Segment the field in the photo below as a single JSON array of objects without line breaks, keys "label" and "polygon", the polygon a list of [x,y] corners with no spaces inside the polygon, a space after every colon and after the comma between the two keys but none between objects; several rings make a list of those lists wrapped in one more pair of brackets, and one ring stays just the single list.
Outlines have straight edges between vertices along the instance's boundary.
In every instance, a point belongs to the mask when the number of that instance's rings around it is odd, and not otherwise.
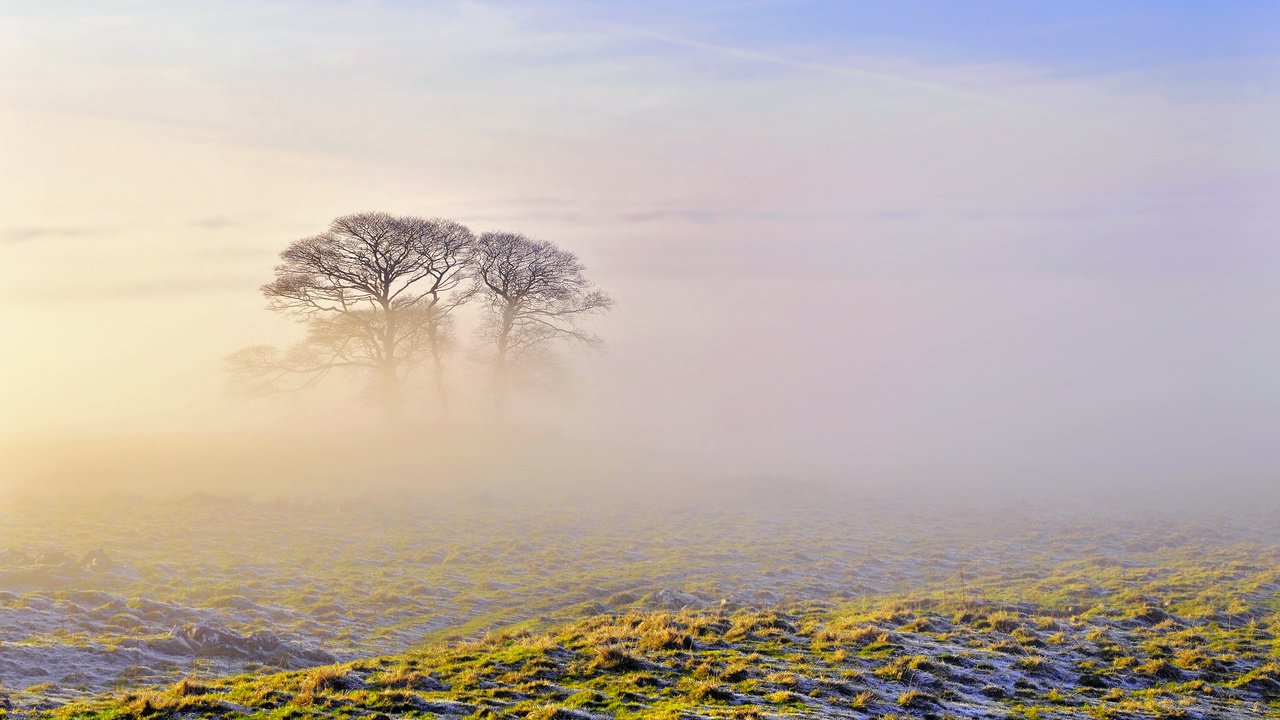
[{"label": "field", "polygon": [[1280,717],[1278,519],[1267,511],[1193,514],[948,501],[803,488],[787,491],[738,485],[673,491],[397,494],[267,501],[217,495],[21,500],[0,510],[0,687],[10,716],[105,717],[213,716],[294,717],[1080,717]]}]

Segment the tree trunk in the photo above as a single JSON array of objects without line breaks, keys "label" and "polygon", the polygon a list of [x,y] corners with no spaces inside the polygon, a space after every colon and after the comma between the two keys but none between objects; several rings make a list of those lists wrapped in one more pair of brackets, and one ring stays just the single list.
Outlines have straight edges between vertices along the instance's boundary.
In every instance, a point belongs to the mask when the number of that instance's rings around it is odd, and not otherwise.
[{"label": "tree trunk", "polygon": [[435,388],[437,393],[437,401],[439,405],[439,418],[442,423],[447,423],[449,419],[449,406],[447,388],[445,380],[445,373],[444,360],[437,326],[433,322],[428,328],[428,339],[433,363]]},{"label": "tree trunk", "polygon": [[449,402],[445,377],[445,373],[443,360],[437,356],[434,360],[434,376],[439,406],[439,416],[442,423],[447,423],[450,417],[449,408]]},{"label": "tree trunk", "polygon": [[509,337],[513,322],[513,312],[508,308],[503,315],[503,323],[498,336],[497,353],[495,358],[494,381],[495,422],[500,428],[506,425],[506,409],[508,382],[507,358],[509,349]]},{"label": "tree trunk", "polygon": [[381,389],[385,421],[389,429],[399,428],[403,422],[403,403],[400,387],[394,365],[389,364],[382,370]]},{"label": "tree trunk", "polygon": [[498,426],[504,426],[506,421],[506,399],[508,382],[506,364],[506,348],[500,345],[500,350],[495,362],[494,377],[494,404],[495,420]]},{"label": "tree trunk", "polygon": [[382,387],[385,416],[388,428],[393,429],[401,426],[403,419],[403,406],[397,374],[396,360],[397,340],[397,317],[389,298],[385,296],[379,300],[385,320],[382,332]]}]

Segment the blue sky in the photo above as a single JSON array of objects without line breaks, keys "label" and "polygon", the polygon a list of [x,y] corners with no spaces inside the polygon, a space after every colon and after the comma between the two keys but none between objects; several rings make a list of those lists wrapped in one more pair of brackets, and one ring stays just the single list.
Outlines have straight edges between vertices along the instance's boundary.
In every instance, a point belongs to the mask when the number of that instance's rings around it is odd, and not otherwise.
[{"label": "blue sky", "polygon": [[900,54],[942,63],[1019,63],[1065,73],[1117,72],[1175,63],[1275,59],[1280,41],[1280,5],[1273,2],[1198,2],[1186,0],[1123,2],[1096,0],[1069,2],[906,0],[855,1],[783,0],[771,2],[629,2],[583,3],[567,6],[583,16],[656,29],[697,31],[702,40],[748,46],[807,46],[863,54]]}]

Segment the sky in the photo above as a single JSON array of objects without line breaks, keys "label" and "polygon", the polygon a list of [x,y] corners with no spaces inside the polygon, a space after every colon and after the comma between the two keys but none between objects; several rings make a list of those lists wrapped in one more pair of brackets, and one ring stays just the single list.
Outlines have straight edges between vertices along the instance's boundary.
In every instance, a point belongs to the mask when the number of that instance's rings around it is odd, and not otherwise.
[{"label": "sky", "polygon": [[1274,235],[1280,220],[1280,6],[1269,2],[513,2],[8,2],[0,7],[0,315],[7,326],[0,436],[171,430],[262,423],[263,412],[226,395],[221,358],[242,345],[287,342],[292,327],[265,311],[259,293],[281,248],[345,213],[374,209],[459,219],[478,231],[514,229],[575,250],[618,306],[599,327],[608,349],[582,361],[574,418],[579,431],[636,440],[658,454],[756,474],[1076,483],[1261,481],[1280,466],[1280,246]]}]

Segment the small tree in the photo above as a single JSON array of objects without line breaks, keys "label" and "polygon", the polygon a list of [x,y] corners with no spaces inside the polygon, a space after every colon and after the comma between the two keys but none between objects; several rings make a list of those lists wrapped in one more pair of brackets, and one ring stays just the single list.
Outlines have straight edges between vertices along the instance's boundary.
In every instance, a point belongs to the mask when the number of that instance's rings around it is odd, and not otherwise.
[{"label": "small tree", "polygon": [[487,301],[488,314],[485,333],[494,344],[493,360],[495,413],[499,423],[504,420],[508,388],[513,370],[542,354],[555,342],[568,340],[581,345],[595,345],[601,342],[599,337],[581,328],[579,323],[587,315],[607,311],[612,305],[612,300],[585,277],[584,268],[575,255],[545,241],[536,241],[520,234],[491,232],[482,234],[477,241],[474,258],[476,288]]},{"label": "small tree", "polygon": [[402,415],[402,370],[438,348],[449,312],[466,299],[455,292],[461,278],[458,270],[466,260],[472,242],[471,233],[456,223],[370,212],[336,218],[325,233],[292,242],[282,253],[273,281],[261,287],[271,309],[295,317],[307,327],[306,338],[282,353],[266,345],[246,348],[229,357],[232,370],[258,390],[287,390],[310,386],[340,367],[370,371],[375,376],[388,422],[397,423]]}]

